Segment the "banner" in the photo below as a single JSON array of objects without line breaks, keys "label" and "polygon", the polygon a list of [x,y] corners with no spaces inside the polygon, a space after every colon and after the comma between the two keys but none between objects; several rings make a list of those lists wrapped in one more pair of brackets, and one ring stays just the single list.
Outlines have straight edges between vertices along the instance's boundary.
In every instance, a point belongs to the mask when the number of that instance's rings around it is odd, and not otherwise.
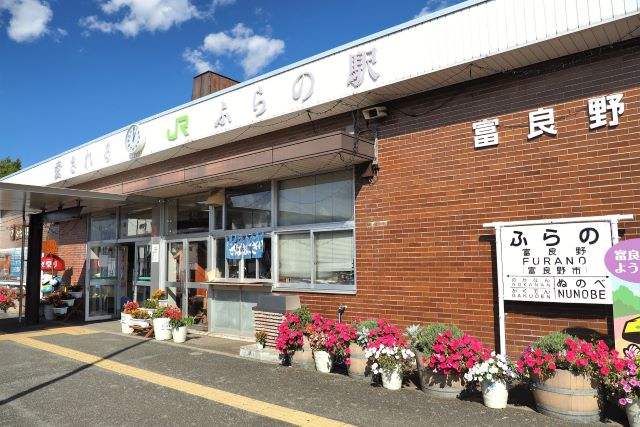
[{"label": "banner", "polygon": [[615,341],[616,349],[621,353],[640,353],[640,239],[632,239],[622,241],[612,247],[605,256],[605,263],[608,269],[613,276],[613,308]]},{"label": "banner", "polygon": [[241,236],[237,235],[225,236],[225,257],[228,259],[239,259],[262,258],[264,249],[264,232],[251,235],[245,235]]}]

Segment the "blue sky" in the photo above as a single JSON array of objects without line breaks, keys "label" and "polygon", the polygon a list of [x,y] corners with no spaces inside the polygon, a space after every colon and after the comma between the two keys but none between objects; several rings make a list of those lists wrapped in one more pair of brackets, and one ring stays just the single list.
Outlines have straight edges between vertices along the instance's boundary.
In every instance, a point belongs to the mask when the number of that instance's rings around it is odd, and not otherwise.
[{"label": "blue sky", "polygon": [[408,0],[392,2],[327,0],[319,2],[219,0],[0,0],[0,115],[3,121],[0,137],[0,157],[19,157],[28,166],[144,118],[189,101],[193,76],[206,68],[241,81],[286,65],[456,3],[461,0]]}]

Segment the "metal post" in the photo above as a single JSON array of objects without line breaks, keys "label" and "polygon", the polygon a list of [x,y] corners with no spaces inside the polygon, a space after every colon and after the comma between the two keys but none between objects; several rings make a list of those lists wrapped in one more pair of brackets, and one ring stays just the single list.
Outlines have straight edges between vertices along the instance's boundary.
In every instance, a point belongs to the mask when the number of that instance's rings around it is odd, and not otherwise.
[{"label": "metal post", "polygon": [[24,287],[24,253],[25,241],[26,219],[25,213],[26,207],[26,193],[23,200],[22,217],[22,221],[21,244],[21,250],[20,279],[19,302],[19,313],[18,322],[22,324],[23,309]]},{"label": "metal post", "polygon": [[498,282],[498,309],[499,331],[499,343],[500,353],[505,355],[507,354],[506,343],[506,327],[504,303],[504,286],[502,278],[502,267],[500,262],[501,258],[501,235],[502,227],[495,227],[496,237],[496,258]]}]

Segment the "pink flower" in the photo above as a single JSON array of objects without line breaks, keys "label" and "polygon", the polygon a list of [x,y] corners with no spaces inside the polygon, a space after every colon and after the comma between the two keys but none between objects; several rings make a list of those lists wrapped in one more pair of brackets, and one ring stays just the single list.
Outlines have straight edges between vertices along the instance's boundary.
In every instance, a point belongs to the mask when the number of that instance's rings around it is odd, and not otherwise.
[{"label": "pink flower", "polygon": [[620,398],[618,402],[621,406],[625,406],[627,403],[627,399],[625,398]]}]

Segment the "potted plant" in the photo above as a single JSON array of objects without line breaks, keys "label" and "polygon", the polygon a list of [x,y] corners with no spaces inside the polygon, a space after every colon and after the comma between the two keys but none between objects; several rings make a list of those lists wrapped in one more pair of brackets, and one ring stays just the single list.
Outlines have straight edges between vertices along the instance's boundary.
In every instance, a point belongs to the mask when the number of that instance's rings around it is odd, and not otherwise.
[{"label": "potted plant", "polygon": [[75,299],[68,292],[62,291],[60,292],[59,293],[59,297],[67,306],[71,307],[74,305]]},{"label": "potted plant", "polygon": [[392,390],[399,390],[402,386],[404,371],[411,368],[415,355],[411,350],[406,348],[403,340],[386,339],[387,343],[380,339],[377,346],[372,346],[367,349],[366,354],[372,361],[371,369],[374,374],[381,374],[383,387]]},{"label": "potted plant", "polygon": [[53,292],[48,295],[44,297],[41,301],[44,301],[44,305],[43,312],[45,320],[55,320],[55,314],[53,311],[53,303],[59,299],[57,293]]},{"label": "potted plant", "polygon": [[[610,366],[603,367],[600,371],[607,390],[610,397],[614,399],[620,407],[624,407],[630,427],[640,427],[640,353],[633,350],[627,350],[624,358],[613,357]],[[617,352],[612,350],[613,355],[617,357]]]},{"label": "potted plant", "polygon": [[505,355],[497,354],[493,350],[487,359],[486,353],[480,358],[485,360],[480,360],[474,364],[471,368],[464,376],[465,380],[469,383],[479,383],[481,387],[484,403],[486,407],[498,409],[506,408],[508,399],[508,388],[512,382],[519,378],[515,364]]},{"label": "potted plant", "polygon": [[83,292],[83,288],[84,287],[79,284],[75,284],[68,287],[68,292],[73,298],[78,299],[82,297]]},{"label": "potted plant", "polygon": [[17,298],[17,294],[15,290],[9,287],[2,287],[0,290],[0,310],[6,313],[9,308],[15,308],[15,301]]},{"label": "potted plant", "polygon": [[121,329],[122,333],[131,334],[133,331],[130,326],[131,315],[132,311],[139,308],[139,304],[135,301],[131,301],[124,304],[123,309],[121,313]]},{"label": "potted plant", "polygon": [[150,326],[149,321],[150,316],[146,310],[138,309],[133,309],[131,313],[130,325],[139,327],[146,328]]},{"label": "potted plant", "polygon": [[349,377],[362,380],[371,381],[372,378],[369,360],[366,356],[365,353],[371,341],[369,335],[371,331],[378,331],[379,327],[378,320],[370,318],[364,320],[356,318],[352,325],[355,329],[355,338],[350,344],[348,349],[350,362],[348,366],[348,373]]},{"label": "potted plant", "polygon": [[311,348],[309,344],[308,335],[311,331],[307,331],[307,326],[311,320],[311,314],[305,305],[303,305],[294,312],[285,313],[283,322],[278,326],[278,336],[276,340],[276,349],[281,353],[283,361],[288,361],[294,367],[311,370],[315,368]]},{"label": "potted plant", "polygon": [[447,370],[447,374],[443,371],[434,372],[432,367],[429,366],[433,350],[433,346],[437,344],[439,336],[447,336],[447,331],[449,331],[448,339],[460,339],[464,334],[460,329],[453,325],[448,325],[440,323],[432,323],[425,327],[415,326],[409,334],[412,343],[412,347],[416,355],[416,361],[417,371],[422,391],[434,397],[447,398],[456,398],[464,389],[461,375],[456,371]]},{"label": "potted plant", "polygon": [[60,299],[56,299],[52,304],[54,314],[59,315],[64,315],[66,314],[68,309],[68,305],[62,300]]},{"label": "potted plant", "polygon": [[256,345],[258,349],[262,349],[265,347],[267,338],[267,333],[264,331],[256,331],[255,333]]},{"label": "potted plant", "polygon": [[521,376],[530,381],[538,412],[557,418],[585,423],[598,421],[601,417],[602,396],[600,390],[602,375],[601,369],[610,365],[613,356],[607,345],[601,340],[595,345],[561,332],[555,332],[542,338],[534,344],[527,347],[517,362],[517,369]]},{"label": "potted plant", "polygon": [[154,300],[157,302],[158,306],[168,306],[169,301],[168,300],[167,292],[163,290],[157,289],[152,292],[152,297],[150,298]]},{"label": "potted plant", "polygon": [[142,302],[140,309],[144,310],[148,312],[148,313],[150,317],[153,313],[158,307],[158,301],[153,299],[147,299]]},{"label": "potted plant", "polygon": [[168,340],[172,338],[172,329],[169,324],[170,320],[170,315],[172,307],[159,307],[152,313],[154,332],[154,336],[156,340]]},{"label": "potted plant", "polygon": [[194,318],[190,316],[183,319],[181,310],[177,307],[169,307],[167,310],[169,317],[169,324],[172,330],[173,341],[177,343],[182,343],[186,341],[188,326],[194,325],[195,321]]},{"label": "potted plant", "polygon": [[330,373],[333,365],[333,358],[326,348],[327,336],[325,332],[318,330],[312,332],[309,337],[309,341],[313,354],[316,370],[323,373]]}]

